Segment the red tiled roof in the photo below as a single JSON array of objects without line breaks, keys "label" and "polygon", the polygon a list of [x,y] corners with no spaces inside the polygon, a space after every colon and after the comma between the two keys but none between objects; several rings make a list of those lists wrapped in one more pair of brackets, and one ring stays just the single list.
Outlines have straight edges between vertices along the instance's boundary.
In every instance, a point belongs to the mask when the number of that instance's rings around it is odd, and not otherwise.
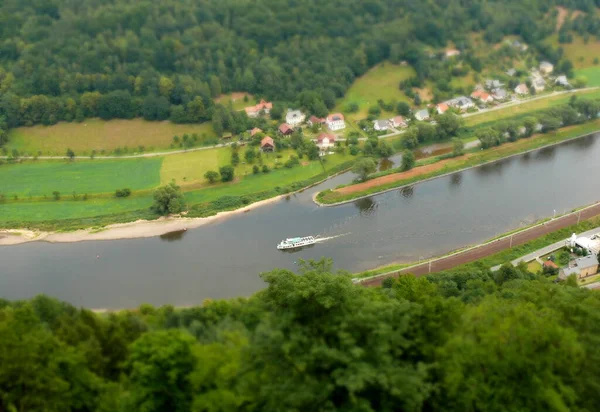
[{"label": "red tiled roof", "polygon": [[319,135],[317,139],[318,143],[322,143],[325,138],[329,139],[330,144],[331,143],[335,142],[335,135],[326,133],[323,133]]},{"label": "red tiled roof", "polygon": [[263,147],[267,145],[269,145],[272,147],[274,147],[274,142],[272,138],[268,136],[265,136],[261,141],[261,145],[259,146]]},{"label": "red tiled roof", "polygon": [[315,123],[323,123],[327,120],[326,119],[317,117],[313,115],[308,119],[314,124]]},{"label": "red tiled roof", "polygon": [[392,121],[396,124],[404,123],[405,121],[404,117],[402,116],[396,116],[392,118]]},{"label": "red tiled roof", "polygon": [[340,113],[336,113],[328,115],[327,120],[329,121],[333,121],[344,120],[344,116]]},{"label": "red tiled roof", "polygon": [[553,261],[549,260],[545,260],[543,264],[544,266],[558,269],[558,265],[556,265]]},{"label": "red tiled roof", "polygon": [[284,123],[279,126],[279,131],[283,134],[285,134],[294,130],[286,123]]},{"label": "red tiled roof", "polygon": [[272,109],[272,103],[264,100],[261,100],[257,105],[253,106],[245,107],[244,111],[245,110],[247,114],[254,113],[258,112],[265,109]]},{"label": "red tiled roof", "polygon": [[437,105],[437,108],[439,112],[443,113],[449,109],[449,108],[448,104],[444,103],[441,103]]},{"label": "red tiled roof", "polygon": [[250,135],[253,136],[258,133],[262,133],[263,131],[263,130],[257,127],[253,128],[250,132]]}]

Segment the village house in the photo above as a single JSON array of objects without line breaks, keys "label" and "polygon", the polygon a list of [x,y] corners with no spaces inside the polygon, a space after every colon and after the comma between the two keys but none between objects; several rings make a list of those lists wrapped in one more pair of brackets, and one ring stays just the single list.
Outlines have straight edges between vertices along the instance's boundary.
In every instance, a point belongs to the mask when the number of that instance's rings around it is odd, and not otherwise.
[{"label": "village house", "polygon": [[266,136],[261,140],[260,147],[261,151],[264,152],[272,152],[275,150],[275,146],[274,142],[272,138],[268,136]]},{"label": "village house", "polygon": [[403,116],[396,116],[390,119],[389,120],[390,126],[393,128],[397,128],[402,127],[400,128],[405,128],[408,126],[406,121]]},{"label": "village house", "polygon": [[346,127],[344,119],[344,116],[340,113],[334,113],[336,114],[332,114],[327,117],[326,123],[329,129],[333,131],[344,129]]},{"label": "village house", "polygon": [[532,86],[536,92],[537,93],[544,91],[546,83],[544,79],[540,77],[536,77],[532,79]]},{"label": "village house", "polygon": [[471,99],[464,96],[460,96],[453,99],[446,101],[445,103],[452,107],[453,107],[461,111],[465,111],[475,106],[474,102]]},{"label": "village house", "polygon": [[250,136],[252,137],[256,135],[258,133],[263,133],[263,130],[257,127],[256,127],[251,130],[250,131]]},{"label": "village house", "polygon": [[255,118],[259,116],[261,114],[269,114],[271,109],[272,109],[272,103],[264,100],[261,100],[257,105],[253,106],[245,107],[245,111],[248,116],[248,117]]},{"label": "village house", "polygon": [[571,86],[566,76],[564,75],[560,75],[555,79],[555,83],[564,87],[571,87]]},{"label": "village house", "polygon": [[578,258],[574,260],[569,263],[568,267],[561,269],[559,273],[559,279],[563,280],[568,278],[569,276],[574,275],[579,279],[584,278],[588,276],[595,275],[598,271],[598,266],[599,264],[597,256],[591,253],[590,255]]},{"label": "village house", "polygon": [[526,44],[524,44],[517,40],[515,40],[512,42],[512,46],[515,48],[519,49],[519,50],[524,52],[525,51],[529,48],[528,47]]},{"label": "village house", "polygon": [[309,127],[311,127],[316,124],[321,125],[326,124],[326,118],[320,118],[313,115],[311,115],[307,123]]},{"label": "village house", "polygon": [[509,69],[505,72],[507,75],[512,77],[516,75],[516,69],[512,68]]},{"label": "village house", "polygon": [[591,254],[595,254],[596,255],[600,253],[600,235],[596,234],[590,237],[582,236],[578,238],[576,234],[572,234],[571,238],[567,242],[567,246],[571,248],[579,247],[586,250]]},{"label": "village house", "polygon": [[419,121],[424,121],[429,119],[430,117],[429,113],[427,109],[423,109],[418,111],[415,113],[415,119]]},{"label": "village house", "polygon": [[470,96],[474,99],[480,100],[482,102],[486,103],[493,102],[494,98],[490,94],[486,92],[481,90],[478,90],[473,92]]},{"label": "village house", "polygon": [[559,268],[557,264],[551,260],[547,260],[543,262],[543,267],[546,268],[550,269],[554,269],[558,270]]},{"label": "village house", "polygon": [[323,151],[328,149],[334,147],[335,143],[335,135],[326,133],[322,133],[317,137],[316,142],[319,149]]},{"label": "village house", "polygon": [[293,128],[289,125],[286,123],[284,123],[280,125],[278,129],[281,134],[285,136],[291,135],[293,132]]},{"label": "village house", "polygon": [[389,126],[389,121],[387,120],[375,120],[374,122],[373,120],[374,128],[377,131],[381,131],[388,130]]},{"label": "village house", "polygon": [[443,102],[436,105],[436,110],[438,114],[442,114],[446,112],[449,108],[448,104],[447,104],[444,102]]},{"label": "village house", "polygon": [[546,61],[542,61],[539,66],[539,68],[540,72],[547,75],[551,73],[552,73],[554,67],[552,63]]},{"label": "village house", "polygon": [[492,89],[492,95],[493,99],[498,100],[504,100],[508,98],[509,97],[507,91],[504,89],[502,88]]},{"label": "village house", "polygon": [[529,94],[529,90],[526,84],[522,83],[517,86],[516,86],[514,90],[516,94],[521,95],[525,95]]},{"label": "village house", "polygon": [[305,121],[305,115],[299,110],[292,110],[288,109],[286,116],[286,123],[293,127],[294,127],[301,124]]}]

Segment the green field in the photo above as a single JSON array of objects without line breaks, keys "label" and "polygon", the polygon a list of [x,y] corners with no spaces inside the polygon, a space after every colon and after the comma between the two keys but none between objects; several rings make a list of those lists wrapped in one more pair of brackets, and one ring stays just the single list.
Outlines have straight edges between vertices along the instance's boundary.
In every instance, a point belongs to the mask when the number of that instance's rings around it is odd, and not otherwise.
[{"label": "green field", "polygon": [[355,81],[346,94],[338,103],[334,111],[342,112],[347,104],[353,102],[359,104],[359,112],[347,115],[351,119],[360,119],[366,117],[369,107],[377,104],[379,99],[389,102],[393,100],[400,101],[410,101],[407,97],[399,88],[399,82],[416,74],[412,67],[408,66],[395,65],[390,63],[383,63],[376,66]]},{"label": "green field", "polygon": [[160,182],[160,171],[162,158],[144,158],[140,159],[117,160],[55,161],[33,161],[22,164],[9,164],[0,166],[0,192],[7,196],[32,197],[44,196],[51,197],[53,191],[58,191],[64,196],[74,193],[85,194],[112,192],[119,188],[129,188],[133,190],[148,189],[157,186]]},{"label": "green field", "polygon": [[[563,94],[542,99],[534,100],[530,102],[526,102],[522,104],[510,106],[500,109],[478,114],[465,118],[465,126],[473,126],[508,118],[535,112],[549,107],[567,103],[573,94]],[[576,94],[583,98],[596,98],[600,97],[600,90],[592,90],[590,91],[583,91]]]},{"label": "green field", "polygon": [[[194,185],[195,187],[208,184],[203,175],[210,170],[218,171],[220,167],[230,164],[231,154],[231,149],[227,147],[219,148],[209,149],[181,154],[166,156],[161,169],[161,182],[164,184],[173,180],[180,185]],[[273,168],[276,162],[284,163],[292,155],[296,152],[292,150],[285,150],[272,153],[261,153],[263,164]],[[245,147],[239,148],[240,163],[235,169],[236,176],[241,177],[252,174],[253,164],[245,164],[244,157]],[[254,164],[258,164],[257,160]]]},{"label": "green field", "polygon": [[549,38],[548,42],[555,47],[561,47],[564,52],[564,56],[570,60],[576,69],[580,69],[590,67],[594,65],[593,60],[600,57],[600,42],[592,36],[586,44],[582,37],[574,34],[572,43],[560,44],[558,41],[558,35],[556,34]]},{"label": "green field", "polygon": [[[231,93],[219,96],[215,101],[228,107],[231,102],[233,110],[241,110],[248,106],[251,106],[255,104],[253,96],[248,93],[240,92]],[[244,100],[244,96],[248,96],[248,100],[246,103]]]},{"label": "green field", "polygon": [[585,68],[576,70],[575,73],[576,76],[582,76],[587,77],[588,81],[587,85],[591,87],[600,86],[600,65],[596,66]]},{"label": "green field", "polygon": [[140,146],[144,146],[145,151],[162,150],[169,149],[174,135],[193,134],[214,136],[211,123],[178,125],[167,121],[161,122],[152,122],[139,119],[106,121],[98,119],[90,119],[80,123],[68,123],[64,122],[49,126],[22,127],[11,130],[6,148],[10,151],[14,149],[18,150],[21,154],[57,156],[64,156],[67,149],[71,148],[78,155],[89,155],[94,149],[99,156],[104,151],[107,155],[118,148],[127,147],[129,155],[138,151]]},{"label": "green field", "polygon": [[[252,175],[250,165],[241,165],[236,168],[236,178],[234,182],[225,184],[217,183],[207,188],[203,175],[209,161],[212,167],[230,163],[230,148],[222,148],[174,155],[163,157],[138,159],[55,161],[33,161],[17,164],[0,165],[0,193],[5,195],[4,204],[0,204],[0,226],[13,227],[42,227],[50,230],[100,226],[116,222],[156,217],[150,211],[152,196],[149,190],[178,176],[190,175],[182,184],[187,205],[191,207],[224,198],[247,196],[256,200],[277,195],[280,188],[301,188],[314,178],[339,169],[346,162],[353,160],[354,156],[337,154],[328,156],[322,161],[305,161],[289,169],[281,166],[265,174]],[[276,158],[276,154],[263,155],[263,163],[274,166],[275,162],[284,162],[293,152],[289,150],[282,153],[282,158]],[[227,206],[215,204],[208,210],[204,205],[194,210],[195,215],[210,214],[220,210],[227,210]],[[134,192],[131,197],[122,199],[113,197],[116,188],[130,187]],[[57,201],[51,199],[53,190],[61,192],[61,199]],[[83,200],[82,194],[90,194],[88,200]],[[71,194],[75,191],[78,196],[76,201]]]}]

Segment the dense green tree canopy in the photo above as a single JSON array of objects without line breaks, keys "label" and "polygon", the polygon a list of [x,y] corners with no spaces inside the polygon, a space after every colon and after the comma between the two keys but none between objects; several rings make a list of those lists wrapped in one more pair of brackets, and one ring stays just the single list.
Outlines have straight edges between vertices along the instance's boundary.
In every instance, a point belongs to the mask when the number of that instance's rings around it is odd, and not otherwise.
[{"label": "dense green tree canopy", "polygon": [[[496,41],[509,34],[520,35],[527,43],[534,44],[551,33],[554,21],[547,1],[496,0],[490,1],[476,0],[468,5],[459,0],[414,2],[410,0],[339,0],[324,2],[305,0],[222,1],[218,0],[112,1],[84,0],[75,3],[69,0],[6,0],[0,4],[0,117],[5,117],[9,127],[39,123],[51,124],[61,120],[69,121],[85,117],[126,118],[137,116],[160,120],[169,116],[178,123],[210,120],[214,96],[233,91],[245,91],[274,100],[293,102],[320,116],[335,105],[335,98],[342,96],[353,80],[375,64],[387,59],[394,61],[406,60],[416,69],[419,83],[431,73],[430,60],[425,53],[425,46],[444,47],[451,41],[460,47],[465,46],[470,32],[484,32],[487,40]],[[575,20],[569,29],[593,32],[600,26],[592,14]],[[588,10],[591,3],[583,0],[561,0],[562,5]],[[552,48],[544,47],[541,53],[555,62],[559,57]],[[476,67],[471,57],[469,65]]]},{"label": "dense green tree canopy", "polygon": [[530,274],[525,266],[506,265],[493,274],[486,270],[462,269],[421,278],[408,275],[386,281],[384,288],[367,288],[353,283],[348,273],[332,271],[332,262],[324,259],[317,262],[300,262],[298,274],[279,269],[262,275],[268,287],[251,298],[207,302],[201,306],[181,309],[143,305],[137,310],[98,315],[40,295],[30,301],[0,302],[0,410],[55,411],[211,411],[350,410],[354,411],[435,410],[453,411],[560,410],[595,410],[599,400],[600,294],[566,284],[555,284],[541,274]]}]

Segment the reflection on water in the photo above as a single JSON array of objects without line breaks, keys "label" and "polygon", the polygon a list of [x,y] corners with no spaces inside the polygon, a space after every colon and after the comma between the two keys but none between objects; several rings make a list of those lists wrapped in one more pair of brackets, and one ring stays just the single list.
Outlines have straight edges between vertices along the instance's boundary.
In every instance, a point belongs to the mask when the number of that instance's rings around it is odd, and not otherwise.
[{"label": "reflection on water", "polygon": [[531,158],[531,152],[528,152],[520,156],[520,162],[524,164],[528,164],[530,162]]},{"label": "reflection on water", "polygon": [[278,250],[281,252],[289,254],[292,254],[307,250],[312,248],[315,247],[315,244],[310,244],[312,245],[308,245],[291,249],[286,249]]},{"label": "reflection on water", "polygon": [[359,209],[361,216],[368,216],[374,214],[377,208],[377,203],[370,197],[366,197],[368,198],[359,199],[353,202],[355,206]]},{"label": "reflection on water", "polygon": [[463,177],[461,172],[457,172],[457,173],[452,174],[450,178],[450,182],[451,186],[459,186],[462,182]]},{"label": "reflection on water", "polygon": [[537,151],[536,154],[535,159],[544,161],[551,160],[553,159],[556,153],[556,146],[553,146],[549,147],[543,148]]},{"label": "reflection on water", "polygon": [[505,159],[501,160],[491,163],[485,164],[474,169],[478,175],[484,176],[495,175],[502,175],[503,170],[512,163],[513,158],[508,158],[510,159]]},{"label": "reflection on water", "polygon": [[415,186],[413,185],[409,186],[407,186],[400,189],[399,191],[403,198],[411,198],[414,194],[414,192]]},{"label": "reflection on water", "polygon": [[164,234],[159,236],[162,241],[165,241],[170,242],[182,240],[184,236],[187,232],[188,231],[184,229],[182,230],[181,230],[170,232]]},{"label": "reflection on water", "polygon": [[381,159],[379,164],[378,169],[380,171],[385,171],[390,169],[394,166],[394,162],[391,160],[387,158],[383,159]]}]

